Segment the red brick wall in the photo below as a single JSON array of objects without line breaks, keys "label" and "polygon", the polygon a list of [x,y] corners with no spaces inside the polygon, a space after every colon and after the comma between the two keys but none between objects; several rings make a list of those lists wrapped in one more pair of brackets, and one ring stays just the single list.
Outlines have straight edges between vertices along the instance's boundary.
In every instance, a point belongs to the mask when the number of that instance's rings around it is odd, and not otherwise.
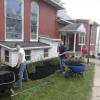
[{"label": "red brick wall", "polygon": [[24,39],[25,41],[29,41],[30,39],[30,16],[31,4],[31,0],[24,0]]},{"label": "red brick wall", "polygon": [[53,7],[40,0],[39,4],[40,6],[40,24],[39,31],[40,35],[46,36],[54,38],[57,38],[58,36],[58,32],[56,18],[56,14],[57,10]]},{"label": "red brick wall", "polygon": [[4,0],[0,0],[0,41],[3,41],[5,38],[5,23],[4,10]]}]

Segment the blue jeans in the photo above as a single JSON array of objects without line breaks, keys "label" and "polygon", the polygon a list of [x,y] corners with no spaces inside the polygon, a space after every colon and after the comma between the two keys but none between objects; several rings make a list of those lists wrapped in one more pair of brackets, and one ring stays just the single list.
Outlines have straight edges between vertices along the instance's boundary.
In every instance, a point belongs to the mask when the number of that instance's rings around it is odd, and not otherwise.
[{"label": "blue jeans", "polygon": [[25,62],[21,64],[19,68],[18,79],[18,84],[19,88],[22,88],[22,82],[24,77],[25,80],[29,80],[27,71],[26,66],[26,60]]},{"label": "blue jeans", "polygon": [[60,69],[63,73],[65,71],[65,67],[67,67],[66,62],[65,64],[65,59],[60,58]]}]

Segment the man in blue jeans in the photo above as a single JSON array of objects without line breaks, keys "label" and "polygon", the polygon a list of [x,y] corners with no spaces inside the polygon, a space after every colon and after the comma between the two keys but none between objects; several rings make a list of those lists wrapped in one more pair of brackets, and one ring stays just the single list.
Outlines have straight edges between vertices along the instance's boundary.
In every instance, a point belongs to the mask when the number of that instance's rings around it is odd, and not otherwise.
[{"label": "man in blue jeans", "polygon": [[65,64],[66,56],[66,48],[63,42],[64,41],[60,41],[60,43],[58,47],[58,50],[57,50],[59,54],[60,65],[60,69],[62,73],[65,72],[66,62]]},{"label": "man in blue jeans", "polygon": [[24,80],[28,81],[29,80],[27,71],[26,66],[25,52],[24,49],[19,45],[21,44],[16,43],[16,45],[15,46],[18,51],[19,55],[18,60],[16,67],[18,70],[19,68],[18,77],[18,87],[22,89],[22,83],[24,77]]}]

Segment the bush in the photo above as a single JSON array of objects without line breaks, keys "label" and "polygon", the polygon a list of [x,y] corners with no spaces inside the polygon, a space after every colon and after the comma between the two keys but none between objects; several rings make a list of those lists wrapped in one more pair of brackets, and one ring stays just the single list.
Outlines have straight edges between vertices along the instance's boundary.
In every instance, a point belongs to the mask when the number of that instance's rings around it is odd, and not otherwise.
[{"label": "bush", "polygon": [[58,59],[56,58],[52,58],[54,59],[43,60],[32,63],[34,62],[32,62],[28,64],[27,63],[27,68],[29,75],[31,73],[35,73],[36,71],[36,69],[37,67],[48,66],[48,65],[52,67],[58,67],[59,63]]},{"label": "bush", "polygon": [[29,63],[28,65],[27,63],[27,68],[29,75],[31,73],[35,73],[36,71],[36,65],[35,67],[34,63]]}]

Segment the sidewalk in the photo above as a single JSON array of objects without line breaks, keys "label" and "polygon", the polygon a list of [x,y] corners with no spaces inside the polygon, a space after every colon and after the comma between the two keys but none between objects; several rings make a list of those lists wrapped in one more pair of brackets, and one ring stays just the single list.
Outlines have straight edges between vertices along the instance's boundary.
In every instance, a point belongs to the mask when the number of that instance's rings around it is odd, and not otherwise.
[{"label": "sidewalk", "polygon": [[91,60],[89,61],[95,62],[95,70],[94,79],[92,91],[92,95],[91,100],[100,100],[100,60]]}]

